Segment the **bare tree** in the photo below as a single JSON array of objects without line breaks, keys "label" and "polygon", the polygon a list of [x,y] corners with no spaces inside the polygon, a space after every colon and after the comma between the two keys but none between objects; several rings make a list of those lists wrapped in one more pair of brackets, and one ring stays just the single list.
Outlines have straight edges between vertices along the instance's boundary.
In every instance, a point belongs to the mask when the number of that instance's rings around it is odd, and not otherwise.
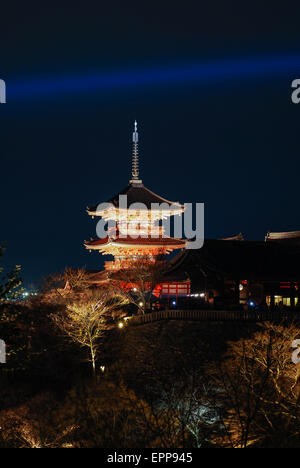
[{"label": "bare tree", "polygon": [[75,268],[66,268],[64,273],[65,283],[65,287],[68,288],[73,291],[82,291],[87,289],[90,288],[91,284],[88,272],[83,268],[73,269]]},{"label": "bare tree", "polygon": [[59,328],[69,339],[83,348],[87,349],[89,353],[89,359],[92,364],[93,374],[96,375],[96,362],[98,357],[100,346],[100,340],[108,330],[115,326],[112,320],[112,313],[121,309],[127,302],[126,298],[120,294],[116,294],[110,287],[100,287],[92,291],[87,291],[82,295],[67,304],[66,309],[61,313],[57,315],[53,315],[52,318]]},{"label": "bare tree", "polygon": [[156,288],[163,280],[163,274],[165,270],[165,262],[160,260],[149,261],[141,259],[132,263],[130,267],[111,274],[111,279],[120,293],[124,295],[130,303],[134,304],[138,309],[139,313],[145,313],[146,308],[151,308],[153,300],[153,294]]},{"label": "bare tree", "polygon": [[298,336],[300,331],[296,325],[282,325],[266,324],[250,338],[230,343],[228,351],[221,362],[216,363],[213,376],[218,397],[218,405],[221,431],[215,442],[221,446],[245,448],[252,446],[280,445],[287,446],[295,443],[300,433],[300,409],[298,375],[300,371],[291,359],[291,343]]},{"label": "bare tree", "polygon": [[52,302],[56,302],[63,299],[64,295],[63,293],[65,285],[65,279],[63,273],[54,273],[43,278],[39,288],[40,294],[38,299],[43,301]]},{"label": "bare tree", "polygon": [[60,273],[55,273],[48,276],[44,278],[40,289],[42,297],[46,300],[54,302],[60,299],[65,299],[72,294],[80,293],[86,290],[91,288],[91,283],[88,272],[83,268],[73,269],[75,268],[66,268],[64,272]]}]

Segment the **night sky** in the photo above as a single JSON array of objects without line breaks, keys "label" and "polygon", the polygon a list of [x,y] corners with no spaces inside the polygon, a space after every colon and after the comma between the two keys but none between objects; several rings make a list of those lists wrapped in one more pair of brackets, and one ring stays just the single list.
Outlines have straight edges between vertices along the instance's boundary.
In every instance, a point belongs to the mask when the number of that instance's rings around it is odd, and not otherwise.
[{"label": "night sky", "polygon": [[0,104],[1,177],[0,181],[1,219],[0,240],[7,243],[6,265],[21,264],[26,285],[37,282],[42,276],[71,266],[75,267],[102,268],[103,260],[99,254],[85,251],[83,241],[95,236],[96,223],[85,212],[85,207],[106,200],[126,186],[130,177],[131,136],[134,119],[139,123],[141,176],[145,185],[157,193],[171,200],[205,203],[205,232],[207,238],[230,236],[242,231],[248,240],[262,240],[268,230],[300,230],[299,199],[300,141],[300,105],[291,103],[291,81],[300,77],[300,2],[277,5],[273,2],[246,3],[241,1],[195,2],[118,1],[100,2],[34,4],[26,2],[1,5],[0,56],[0,76],[7,84],[7,104]]}]

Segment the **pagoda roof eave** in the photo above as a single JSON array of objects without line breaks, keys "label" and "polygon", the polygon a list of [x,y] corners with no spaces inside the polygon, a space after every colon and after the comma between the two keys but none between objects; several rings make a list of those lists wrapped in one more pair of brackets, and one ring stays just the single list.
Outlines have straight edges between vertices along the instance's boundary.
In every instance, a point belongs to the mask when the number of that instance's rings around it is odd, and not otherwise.
[{"label": "pagoda roof eave", "polygon": [[[166,204],[173,207],[172,209],[175,215],[178,207],[178,213],[184,211],[184,206],[178,202],[174,202],[166,199],[155,193],[146,187],[141,183],[131,183],[120,192],[105,202],[112,204],[116,209],[120,209],[119,202],[119,198],[122,194],[127,196],[127,205],[129,206],[134,203],[140,203],[145,205],[148,210],[151,209],[153,204]],[[87,207],[87,213],[92,216],[101,216],[103,211],[98,209],[99,204],[91,207]],[[168,211],[168,208],[164,206],[164,207],[153,211]]]},{"label": "pagoda roof eave", "polygon": [[174,249],[185,248],[185,240],[174,238],[161,238],[157,239],[153,238],[148,239],[142,238],[135,239],[129,238],[119,239],[121,238],[110,238],[106,237],[105,239],[98,239],[84,242],[85,248],[92,250],[100,250],[105,249],[105,250],[111,246],[113,248],[117,247],[127,249],[144,249],[142,248],[151,249],[159,249],[160,247],[164,249]]}]

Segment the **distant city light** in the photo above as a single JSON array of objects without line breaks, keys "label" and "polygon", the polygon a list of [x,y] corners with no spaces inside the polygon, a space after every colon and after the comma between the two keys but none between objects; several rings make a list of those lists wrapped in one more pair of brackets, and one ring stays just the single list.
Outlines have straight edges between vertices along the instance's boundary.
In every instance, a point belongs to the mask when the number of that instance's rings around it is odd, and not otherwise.
[{"label": "distant city light", "polygon": [[124,327],[124,323],[123,322],[119,322],[118,326],[119,328],[123,328]]},{"label": "distant city light", "polygon": [[203,292],[199,293],[189,294],[186,296],[193,297],[201,297],[201,298],[205,297],[205,293]]}]

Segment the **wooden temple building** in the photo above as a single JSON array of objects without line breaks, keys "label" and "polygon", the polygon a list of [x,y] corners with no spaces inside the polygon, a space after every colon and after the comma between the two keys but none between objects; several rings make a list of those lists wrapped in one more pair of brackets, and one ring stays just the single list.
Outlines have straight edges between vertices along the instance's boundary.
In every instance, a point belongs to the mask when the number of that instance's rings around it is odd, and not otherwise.
[{"label": "wooden temple building", "polygon": [[[139,157],[137,124],[134,125],[131,178],[126,188],[108,200],[109,208],[105,210],[101,204],[86,208],[91,217],[99,217],[107,221],[114,221],[113,227],[109,227],[105,237],[85,241],[84,246],[90,251],[97,251],[102,254],[113,256],[113,260],[105,262],[105,270],[90,272],[91,283],[95,285],[105,282],[111,273],[128,268],[135,262],[141,259],[150,263],[173,251],[180,251],[167,264],[163,280],[158,288],[160,298],[179,306],[181,302],[189,301],[198,306],[221,308],[258,306],[263,308],[280,306],[295,307],[300,301],[300,231],[290,232],[268,232],[264,241],[246,241],[241,233],[235,236],[216,240],[205,240],[203,248],[197,249],[185,250],[185,240],[165,236],[161,220],[184,212],[184,206],[177,202],[172,202],[154,193],[143,184],[139,174]],[[128,208],[124,208],[120,201],[126,195]],[[153,204],[157,204],[157,209],[153,209]]]},{"label": "wooden temple building", "polygon": [[283,233],[275,239],[270,232],[265,241],[247,241],[237,237],[219,240],[205,240],[204,245],[201,249],[187,250],[173,259],[169,267],[168,274],[170,278],[184,272],[191,285],[191,297],[202,297],[203,302],[217,308],[240,307],[252,307],[259,306],[263,308],[279,306],[295,307],[300,302],[300,232]]}]

